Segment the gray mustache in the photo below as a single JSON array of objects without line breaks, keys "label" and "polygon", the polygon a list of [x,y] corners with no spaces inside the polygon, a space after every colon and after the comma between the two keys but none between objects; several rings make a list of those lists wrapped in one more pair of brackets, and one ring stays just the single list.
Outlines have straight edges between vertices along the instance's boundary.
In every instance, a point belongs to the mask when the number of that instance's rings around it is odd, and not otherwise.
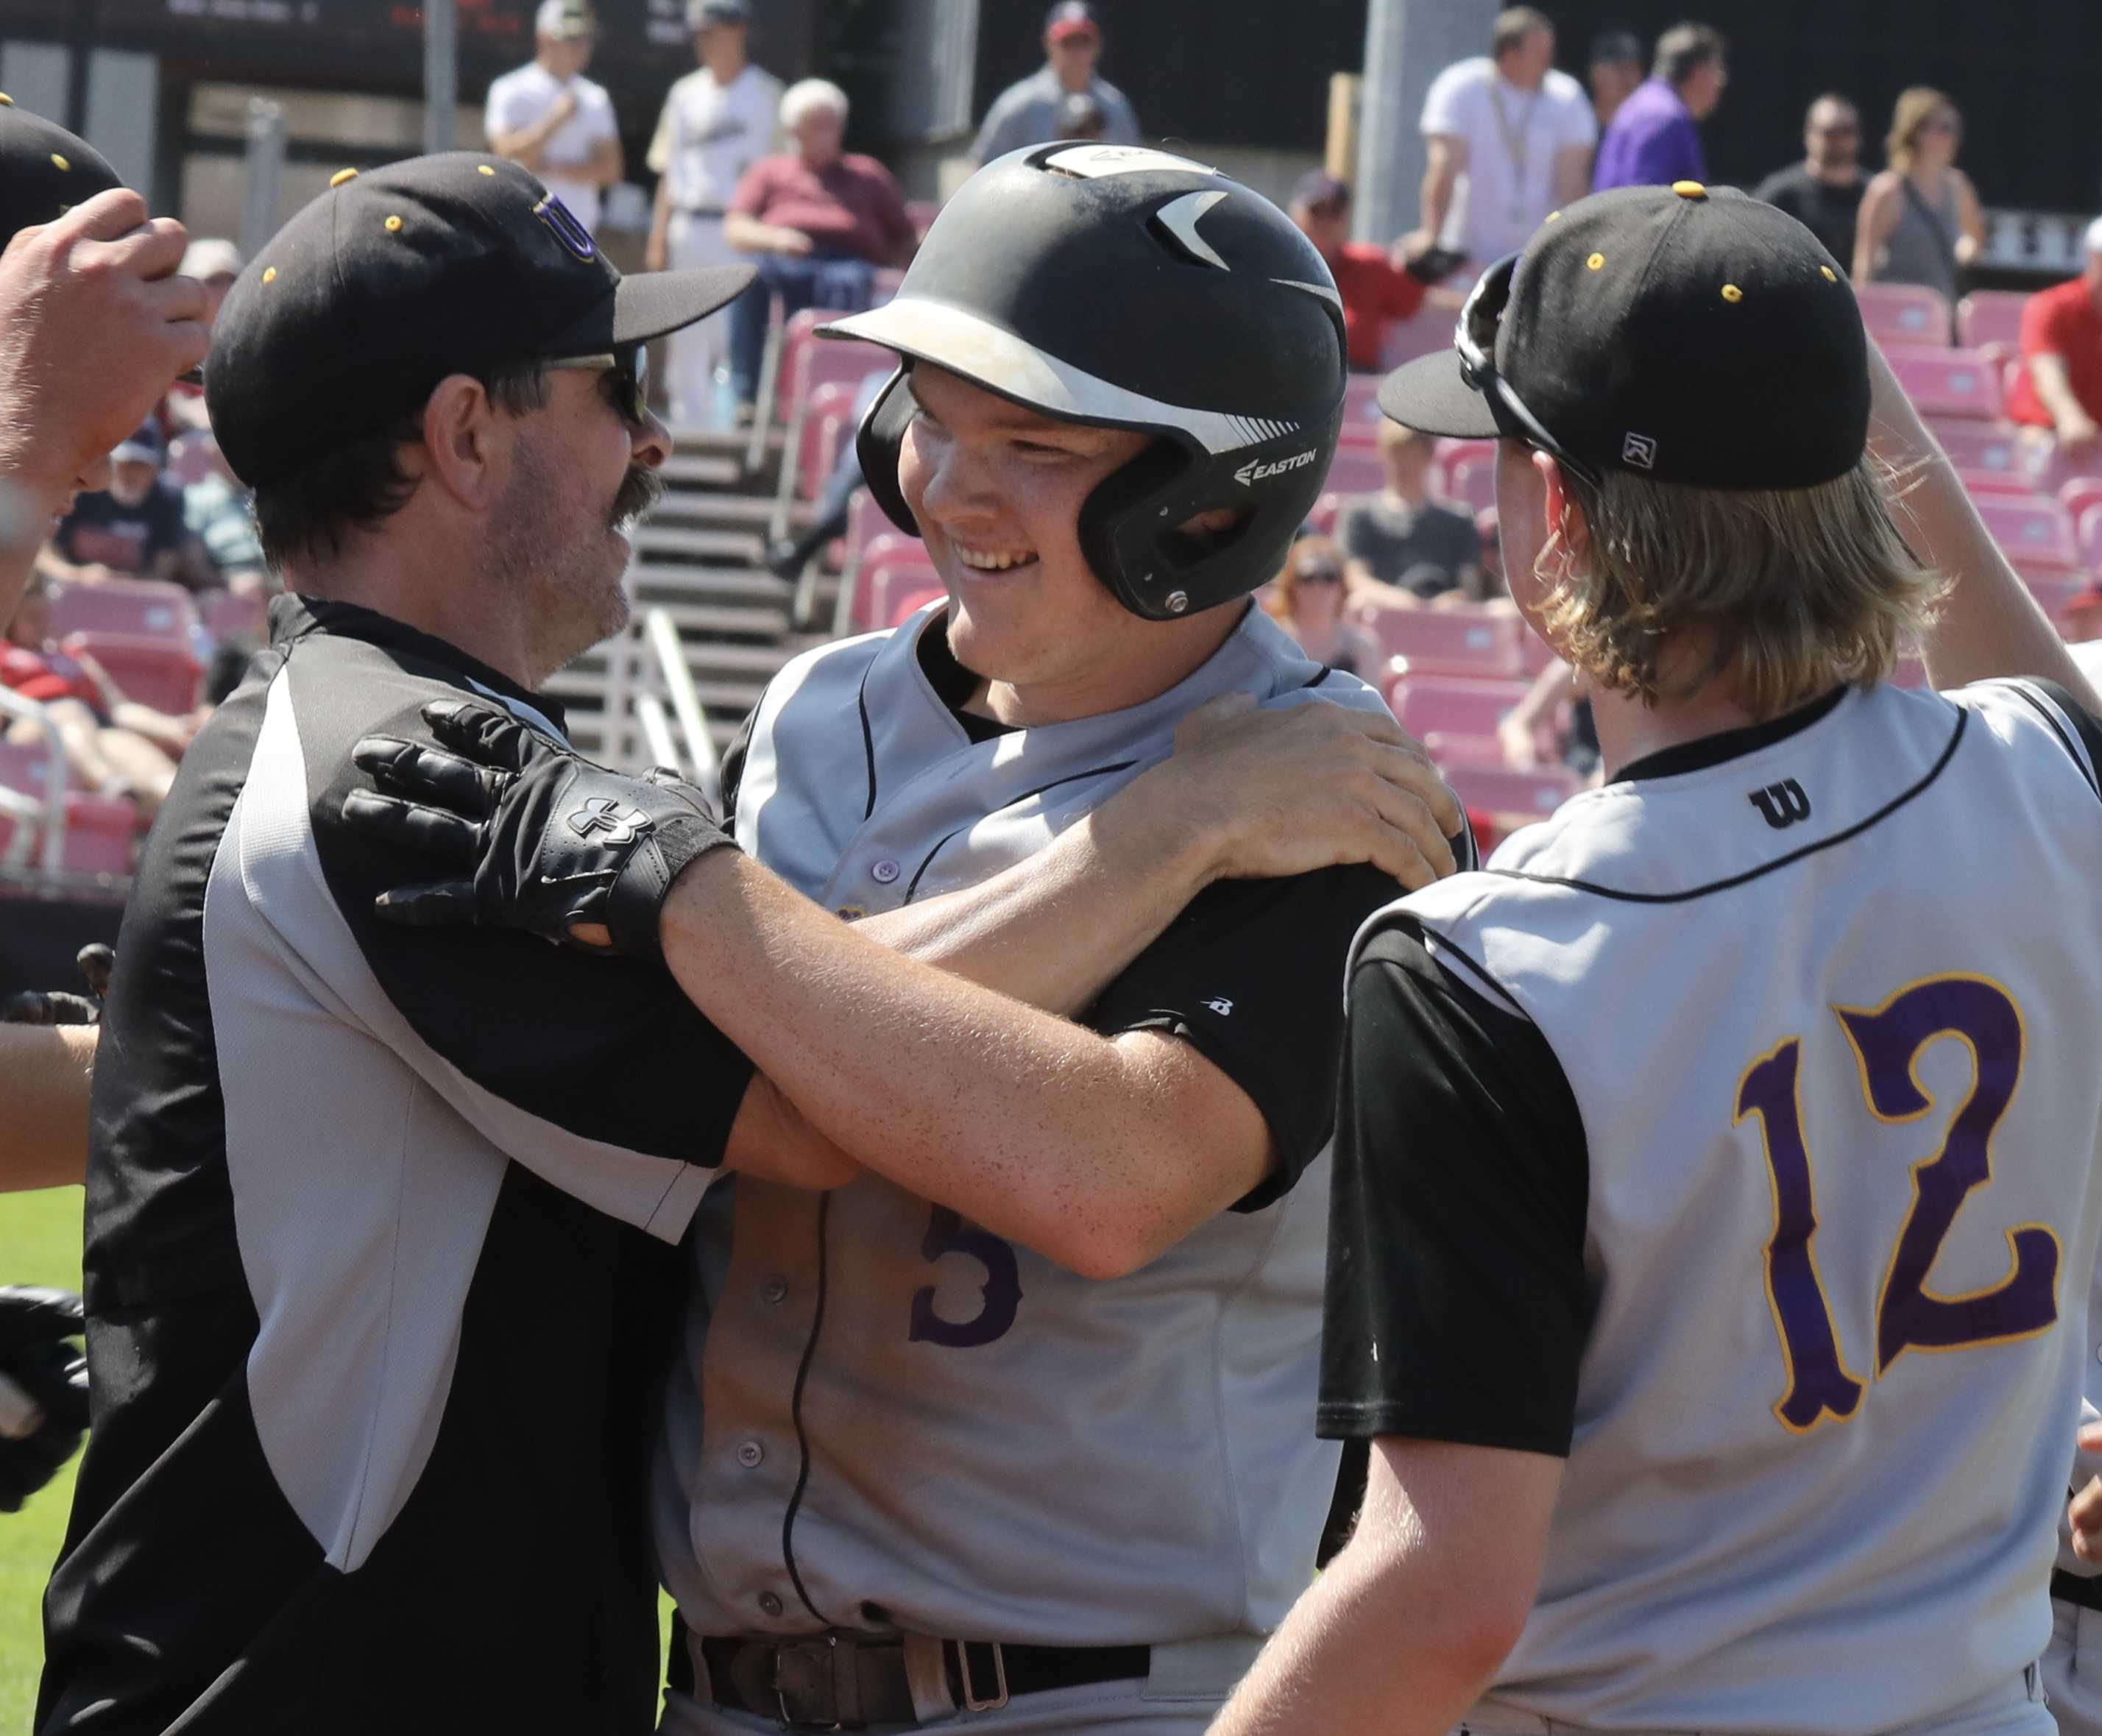
[{"label": "gray mustache", "polygon": [[666,491],[663,478],[654,470],[631,466],[616,498],[610,522],[616,526],[629,520],[638,517],[658,504]]}]

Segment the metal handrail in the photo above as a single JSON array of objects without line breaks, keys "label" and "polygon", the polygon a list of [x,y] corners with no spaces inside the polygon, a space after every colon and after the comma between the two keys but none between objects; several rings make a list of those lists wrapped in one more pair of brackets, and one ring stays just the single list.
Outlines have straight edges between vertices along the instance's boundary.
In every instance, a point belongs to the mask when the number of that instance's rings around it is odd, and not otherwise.
[{"label": "metal handrail", "polygon": [[665,766],[685,776],[685,769],[672,735],[663,702],[654,693],[644,692],[636,696],[633,708],[642,733],[645,751],[653,764]]},{"label": "metal handrail", "polygon": [[694,684],[675,621],[662,607],[650,609],[645,618],[645,630],[698,781],[712,792],[720,780],[719,757]]},{"label": "metal handrail", "polygon": [[[44,706],[11,689],[0,686],[0,711],[33,722],[43,733],[47,746],[47,770],[43,796],[40,804],[42,825],[40,863],[41,871],[52,875],[62,873],[69,772],[64,742]],[[23,800],[35,803],[35,799],[23,795]],[[24,835],[18,825],[17,839]]]},{"label": "metal handrail", "polygon": [[[760,377],[756,384],[757,393],[744,465],[747,474],[757,471],[764,462],[767,435],[775,405],[780,355],[788,318],[780,299],[768,290],[768,333],[763,352]],[[783,316],[778,323],[774,317],[777,308]]]}]

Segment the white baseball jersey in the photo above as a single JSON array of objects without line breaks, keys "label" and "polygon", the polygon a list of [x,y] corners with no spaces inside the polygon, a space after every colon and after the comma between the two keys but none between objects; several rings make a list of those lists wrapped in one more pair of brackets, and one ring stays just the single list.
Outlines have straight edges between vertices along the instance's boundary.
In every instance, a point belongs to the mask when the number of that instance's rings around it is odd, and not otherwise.
[{"label": "white baseball jersey", "polygon": [[2102,1025],[2102,811],[2092,751],[2071,715],[2033,684],[2002,682],[1949,694],[1856,690],[1782,738],[1684,772],[1665,768],[1583,795],[1507,842],[1490,867],[1416,893],[1368,928],[1408,927],[1450,977],[1538,1028],[1575,1100],[1589,1167],[1580,1256],[1589,1295],[1563,1482],[1535,1611],[1470,1725],[1497,1730],[1514,1713],[1588,1729],[1785,1734],[1962,1727],[1956,1711],[2007,1694],[2006,1729],[2049,1728],[2020,1685],[2051,1632],[2046,1589],[2087,1349],[2086,1304],[2102,1217],[2102,1070],[2095,1060]]},{"label": "white baseball jersey", "polygon": [[671,203],[676,211],[721,215],[747,169],[770,151],[777,131],[781,83],[758,67],[747,64],[726,86],[705,65],[677,80],[668,92],[646,161],[652,171],[668,177]]},{"label": "white baseball jersey", "polygon": [[549,111],[565,89],[576,97],[577,109],[549,138],[542,150],[539,178],[589,231],[597,228],[602,197],[598,184],[574,172],[588,166],[596,148],[603,142],[619,139],[619,128],[610,96],[603,86],[580,75],[566,81],[558,79],[535,60],[498,78],[490,86],[486,105],[485,129],[490,140],[531,126]]},{"label": "white baseball jersey", "polygon": [[[831,1624],[1037,1644],[1128,1645],[1267,1632],[1306,1586],[1336,1476],[1337,1450],[1311,1431],[1325,1239],[1326,1161],[1315,1161],[1280,1199],[1214,1216],[1138,1273],[1107,1282],[1082,1278],[878,1177],[822,1196],[736,1179],[730,1236],[705,1237],[685,1366],[674,1378],[656,1490],[662,1566],[689,1628],[706,1635],[809,1631]],[[1200,702],[1231,692],[1282,707],[1315,698],[1368,710],[1382,702],[1364,684],[1315,666],[1259,610],[1251,609],[1218,653],[1186,680],[1151,702],[1115,713],[973,741],[929,680],[916,641],[941,630],[938,607],[897,631],[828,644],[796,659],[773,683],[755,717],[734,813],[738,844],[796,887],[849,917],[973,884],[1028,857],[1172,750],[1175,724]],[[1297,1021],[1340,1021],[1341,969],[1350,933],[1340,928],[1331,954],[1291,985]],[[1223,995],[1205,1014],[1220,1030],[1245,1013]]]}]

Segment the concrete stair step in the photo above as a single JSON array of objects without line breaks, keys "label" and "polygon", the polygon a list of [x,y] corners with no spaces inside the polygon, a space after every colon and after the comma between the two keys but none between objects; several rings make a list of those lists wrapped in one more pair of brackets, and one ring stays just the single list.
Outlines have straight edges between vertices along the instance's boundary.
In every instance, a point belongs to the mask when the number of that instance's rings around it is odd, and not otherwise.
[{"label": "concrete stair step", "polygon": [[738,486],[743,477],[742,454],[676,451],[662,468],[661,474],[670,489],[697,489],[730,491]]},{"label": "concrete stair step", "polygon": [[747,565],[756,564],[763,552],[764,538],[759,531],[710,529],[663,525],[654,520],[637,525],[632,539],[638,556],[665,555],[732,561]]}]

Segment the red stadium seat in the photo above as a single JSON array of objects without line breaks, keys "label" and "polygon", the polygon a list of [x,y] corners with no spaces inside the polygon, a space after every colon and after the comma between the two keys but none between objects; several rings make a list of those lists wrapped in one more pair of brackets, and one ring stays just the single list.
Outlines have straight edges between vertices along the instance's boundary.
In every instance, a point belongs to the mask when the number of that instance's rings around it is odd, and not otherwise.
[{"label": "red stadium seat", "polygon": [[2000,346],[2011,352],[2018,345],[2021,314],[2030,297],[2026,292],[2002,290],[1978,290],[1967,296],[1958,304],[1958,340],[1964,348],[1980,349]]},{"label": "red stadium seat", "polygon": [[2063,506],[2046,496],[2020,499],[1984,495],[1974,503],[1990,533],[2016,566],[2064,571],[2078,565],[2078,551],[2073,521]]},{"label": "red stadium seat", "polygon": [[1352,373],[1347,378],[1341,438],[1346,447],[1373,444],[1383,418],[1377,402],[1377,394],[1383,376],[1376,373]]},{"label": "red stadium seat", "polygon": [[2087,588],[2091,581],[2084,571],[2024,570],[2018,566],[2017,572],[2046,614],[2058,622]]},{"label": "red stadium seat", "polygon": [[1998,371],[1986,357],[1974,351],[1891,348],[1887,352],[1900,382],[1922,415],[1997,421],[2002,411],[2002,392]]},{"label": "red stadium seat", "polygon": [[1390,703],[1404,727],[1421,738],[1435,732],[1445,735],[1495,738],[1501,719],[1525,698],[1531,684],[1523,680],[1480,680],[1408,675],[1395,680],[1389,693]]},{"label": "red stadium seat", "polygon": [[1405,668],[1396,668],[1395,675],[1457,675],[1486,678],[1515,678],[1523,674],[1523,623],[1513,614],[1480,608],[1441,609],[1386,606],[1368,602],[1356,609],[1357,617],[1388,656],[1403,660]]},{"label": "red stadium seat", "polygon": [[[61,848],[60,866],[72,872],[122,875],[131,872],[133,844],[138,824],[138,811],[129,801],[69,790],[65,800],[66,830]],[[44,801],[48,772],[47,754],[41,746],[0,743],[0,785]],[[0,813],[0,853],[13,839],[15,823],[13,817]],[[37,865],[33,849],[29,865]]]},{"label": "red stadium seat", "polygon": [[254,593],[239,594],[224,590],[206,593],[202,600],[205,630],[216,643],[222,644],[237,640],[263,640],[268,635],[266,600]]},{"label": "red stadium seat", "polygon": [[2077,547],[2082,563],[2091,569],[2102,567],[2102,498],[2087,500],[2075,513]]},{"label": "red stadium seat", "polygon": [[104,582],[67,583],[52,598],[52,631],[60,638],[77,632],[106,632],[167,641],[188,649],[197,616],[190,593],[177,584],[144,580],[113,580]]},{"label": "red stadium seat", "polygon": [[883,549],[880,544],[871,548],[869,561],[860,575],[861,602],[860,618],[865,625],[874,627],[894,625],[901,598],[914,594],[924,596],[929,587],[940,588],[938,576],[920,544],[899,538],[895,549]]},{"label": "red stadium seat", "polygon": [[1952,327],[1949,303],[1937,290],[1926,286],[1872,283],[1855,286],[1864,323],[1871,336],[1882,344],[1946,345],[1951,341]]},{"label": "red stadium seat", "polygon": [[938,583],[907,588],[897,596],[890,609],[887,625],[894,628],[902,626],[924,605],[942,598],[944,593],[942,587]]},{"label": "red stadium seat", "polygon": [[1958,479],[1966,490],[1975,497],[1987,495],[2026,498],[2038,493],[2034,482],[2023,472],[1988,470],[1975,471],[1958,468]]},{"label": "red stadium seat", "polygon": [[799,496],[806,500],[816,499],[836,464],[845,442],[856,432],[852,413],[858,387],[845,382],[829,381],[814,388],[805,406],[800,426],[797,477]]},{"label": "red stadium seat", "polygon": [[1987,472],[2030,480],[2036,473],[2029,450],[2017,431],[2009,425],[1929,418],[1929,426],[1958,471],[1971,473]]},{"label": "red stadium seat", "polygon": [[1550,766],[1525,771],[1503,766],[1492,768],[1455,763],[1444,768],[1448,783],[1466,807],[1497,815],[1541,819],[1552,813],[1581,787],[1577,774],[1565,767]]},{"label": "red stadium seat", "polygon": [[1493,509],[1495,503],[1496,475],[1494,463],[1470,461],[1455,464],[1446,480],[1445,494],[1454,504],[1465,507],[1471,514]]},{"label": "red stadium seat", "polygon": [[1338,449],[1330,465],[1324,485],[1324,492],[1332,492],[1346,498],[1378,492],[1385,485],[1385,468],[1377,451],[1369,446],[1346,445]]},{"label": "red stadium seat", "polygon": [[1506,757],[1501,737],[1459,733],[1431,729],[1421,737],[1426,751],[1442,771],[1463,766],[1476,769],[1500,770],[1505,767]]},{"label": "red stadium seat", "polygon": [[1465,463],[1483,463],[1493,466],[1497,453],[1497,443],[1492,440],[1448,439],[1439,441],[1437,450],[1437,474],[1440,479],[1440,487],[1455,468]]},{"label": "red stadium seat", "polygon": [[173,715],[186,715],[197,705],[202,669],[187,644],[162,638],[88,631],[78,636],[80,646],[101,664],[128,698]]},{"label": "red stadium seat", "polygon": [[1320,496],[1306,520],[1306,527],[1311,534],[1325,537],[1332,535],[1344,496],[1327,491]]}]

